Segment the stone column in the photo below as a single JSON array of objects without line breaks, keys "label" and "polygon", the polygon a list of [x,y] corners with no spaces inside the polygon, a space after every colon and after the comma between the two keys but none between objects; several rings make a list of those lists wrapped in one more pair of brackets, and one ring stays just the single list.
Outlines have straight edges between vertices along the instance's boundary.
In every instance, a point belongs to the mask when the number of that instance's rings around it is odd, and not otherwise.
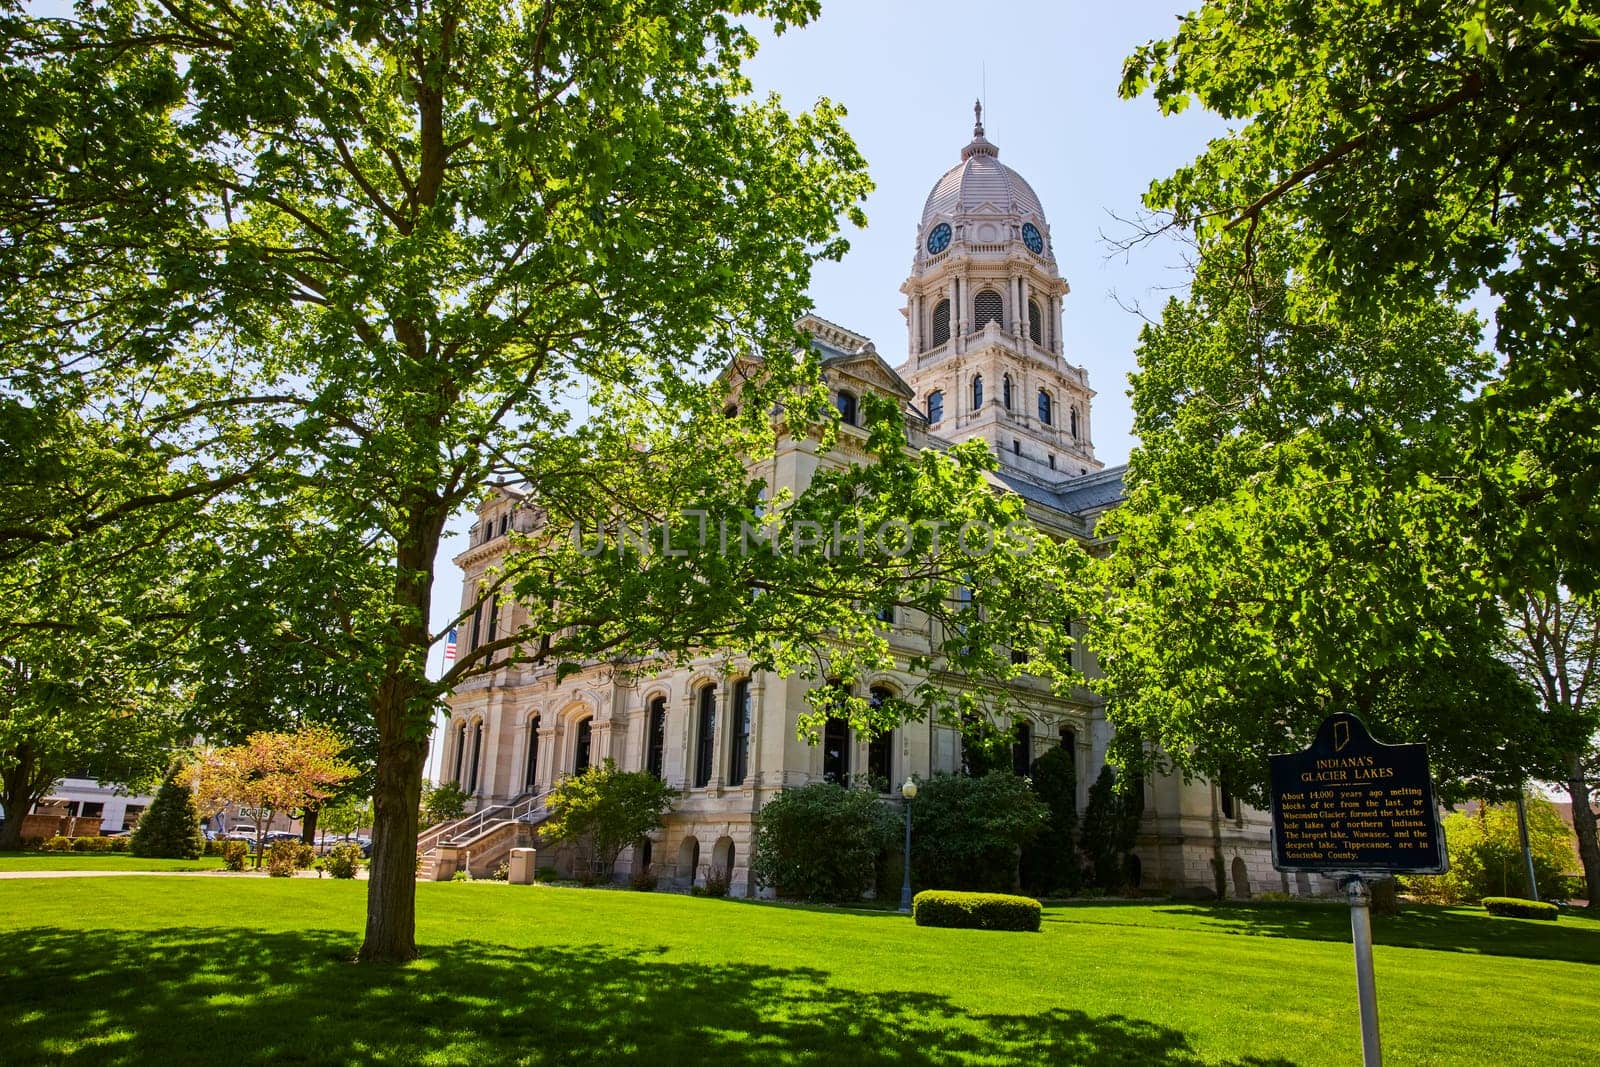
[{"label": "stone column", "polygon": [[746,785],[751,795],[751,812],[759,809],[760,777],[762,764],[761,755],[764,735],[766,672],[751,674],[750,681],[751,718],[750,754]]},{"label": "stone column", "polygon": [[552,718],[550,725],[543,725],[550,716],[542,716],[537,738],[540,748],[537,772],[538,783],[535,791],[539,793],[548,792],[555,780],[558,729]]},{"label": "stone column", "polygon": [[481,757],[479,776],[480,787],[479,793],[491,804],[498,794],[499,776],[498,760],[501,747],[500,743],[503,724],[502,713],[506,699],[504,690],[497,689],[492,691],[484,711],[484,751]]}]

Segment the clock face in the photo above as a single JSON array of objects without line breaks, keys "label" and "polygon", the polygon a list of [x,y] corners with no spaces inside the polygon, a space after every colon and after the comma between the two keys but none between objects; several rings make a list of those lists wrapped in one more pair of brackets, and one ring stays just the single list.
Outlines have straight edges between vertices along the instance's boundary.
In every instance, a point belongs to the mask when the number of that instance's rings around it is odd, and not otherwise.
[{"label": "clock face", "polygon": [[941,222],[930,231],[927,241],[927,249],[930,254],[937,254],[942,252],[949,246],[952,235],[951,226],[947,223]]},{"label": "clock face", "polygon": [[1028,249],[1037,256],[1042,254],[1044,245],[1041,233],[1032,223],[1024,223],[1021,230],[1023,240]]}]

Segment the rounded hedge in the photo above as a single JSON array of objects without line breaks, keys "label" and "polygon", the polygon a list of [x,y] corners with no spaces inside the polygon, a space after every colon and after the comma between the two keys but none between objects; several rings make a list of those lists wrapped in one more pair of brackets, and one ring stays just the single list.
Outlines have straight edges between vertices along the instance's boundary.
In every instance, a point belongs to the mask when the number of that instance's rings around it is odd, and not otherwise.
[{"label": "rounded hedge", "polygon": [[926,890],[917,894],[913,901],[913,919],[918,926],[1038,932],[1040,928],[1042,911],[1039,901],[1030,898],[1003,894]]},{"label": "rounded hedge", "polygon": [[1552,903],[1505,897],[1486,897],[1481,901],[1490,915],[1552,921],[1557,921],[1559,914],[1559,908]]}]

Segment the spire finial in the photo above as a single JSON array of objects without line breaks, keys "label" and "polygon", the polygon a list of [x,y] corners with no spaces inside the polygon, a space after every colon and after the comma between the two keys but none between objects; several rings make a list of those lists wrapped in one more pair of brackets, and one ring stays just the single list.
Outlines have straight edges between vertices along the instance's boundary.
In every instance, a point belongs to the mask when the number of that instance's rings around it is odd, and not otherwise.
[{"label": "spire finial", "polygon": [[982,122],[982,111],[983,109],[981,100],[975,100],[974,107],[975,122],[974,129],[974,137],[981,137],[985,134]]}]

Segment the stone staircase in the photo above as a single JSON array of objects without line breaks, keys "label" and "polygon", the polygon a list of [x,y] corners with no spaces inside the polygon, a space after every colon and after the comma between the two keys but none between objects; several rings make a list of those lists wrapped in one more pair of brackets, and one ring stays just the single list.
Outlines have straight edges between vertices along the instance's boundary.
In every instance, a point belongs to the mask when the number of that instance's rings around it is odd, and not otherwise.
[{"label": "stone staircase", "polygon": [[545,805],[548,793],[526,793],[505,804],[493,805],[467,816],[430,827],[418,834],[419,865],[417,876],[418,881],[449,880],[459,869],[465,869],[474,877],[489,877],[514,847],[532,847],[536,842],[538,828],[550,817]]}]

